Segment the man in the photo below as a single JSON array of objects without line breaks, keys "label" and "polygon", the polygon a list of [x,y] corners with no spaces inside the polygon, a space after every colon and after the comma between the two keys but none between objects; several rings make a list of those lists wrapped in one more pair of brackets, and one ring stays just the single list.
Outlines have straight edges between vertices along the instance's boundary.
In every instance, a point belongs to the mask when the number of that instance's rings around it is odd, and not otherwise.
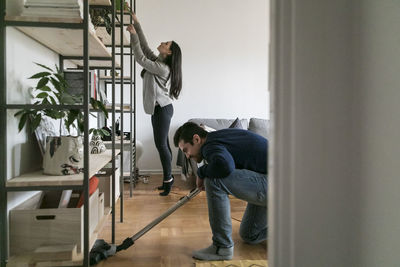
[{"label": "man", "polygon": [[206,189],[210,225],[212,230],[212,246],[193,252],[193,257],[202,260],[228,260],[233,258],[232,224],[231,220],[229,194],[248,202],[240,227],[240,236],[246,243],[256,244],[266,240],[267,236],[267,148],[268,144],[267,139],[249,131],[240,129],[224,129],[209,133],[195,123],[187,122],[176,131],[174,138],[174,145],[180,148],[187,158],[191,158],[200,164],[204,159],[204,165],[198,168],[197,188]]}]

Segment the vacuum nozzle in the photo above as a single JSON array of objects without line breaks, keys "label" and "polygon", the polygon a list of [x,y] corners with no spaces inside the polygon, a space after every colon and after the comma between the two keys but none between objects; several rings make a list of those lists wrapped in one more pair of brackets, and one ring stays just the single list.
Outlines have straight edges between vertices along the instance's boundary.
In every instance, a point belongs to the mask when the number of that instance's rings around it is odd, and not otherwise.
[{"label": "vacuum nozzle", "polygon": [[134,242],[131,237],[127,238],[123,241],[123,243],[117,246],[116,249],[117,252],[122,250],[126,250],[127,249],[134,244]]}]

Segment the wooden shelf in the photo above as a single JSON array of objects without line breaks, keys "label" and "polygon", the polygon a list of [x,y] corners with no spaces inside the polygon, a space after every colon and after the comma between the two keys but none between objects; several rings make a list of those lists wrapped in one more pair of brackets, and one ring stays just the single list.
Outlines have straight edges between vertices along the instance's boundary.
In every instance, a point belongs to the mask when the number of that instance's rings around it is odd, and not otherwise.
[{"label": "wooden shelf", "polygon": [[[6,187],[13,187],[36,186],[60,186],[79,185],[83,185],[83,174],[70,175],[64,176],[58,176],[44,175],[41,170],[35,172],[24,174],[18,177],[13,178],[7,181]],[[89,177],[91,177],[97,173],[97,171],[104,167],[112,158],[111,155],[111,150],[108,150],[100,154],[90,154],[89,171]],[[115,150],[116,156],[119,152],[119,150]]]},{"label": "wooden shelf", "polygon": [[[105,27],[98,27],[96,30],[96,32],[97,36],[101,39],[104,45],[112,45],[112,40],[111,36],[107,32]],[[124,29],[123,34],[123,44],[125,45],[129,45],[130,43],[130,36],[128,32]],[[115,44],[116,46],[120,46],[121,42],[120,41],[120,28],[116,28],[115,37]]]},{"label": "wooden shelf", "polygon": [[[83,56],[83,29],[77,29],[55,28],[18,26],[16,28],[30,37],[57,53],[63,56]],[[111,53],[97,36],[95,30],[89,30],[89,56],[94,57],[108,57],[111,59],[106,61],[100,60],[90,60],[90,67],[112,67],[111,58]],[[79,24],[83,22],[81,18],[56,18],[34,17],[10,16],[6,16],[7,21],[41,22],[52,23],[75,23]],[[70,60],[75,64],[79,66],[83,66],[83,60]],[[118,58],[116,56],[116,67],[119,67]]]},{"label": "wooden shelf", "polygon": [[[112,77],[110,76],[101,76],[100,75],[99,80],[109,82],[111,83],[112,81]],[[115,82],[117,83],[120,82],[121,78],[120,76],[116,76],[115,78]],[[126,76],[124,76],[123,79],[125,82],[130,81],[130,77]]]},{"label": "wooden shelf", "polygon": [[89,5],[95,6],[96,5],[111,6],[111,1],[109,0],[90,0],[89,3]]},{"label": "wooden shelf", "polygon": [[5,18],[6,21],[28,22],[36,22],[55,23],[75,23],[80,24],[78,23],[83,23],[83,19],[81,18],[71,18],[43,17],[39,17],[35,16],[30,17],[26,16],[12,16],[6,15]]},{"label": "wooden shelf", "polygon": [[[126,112],[130,112],[130,104],[124,104],[123,107],[123,111]],[[121,105],[119,104],[115,104],[115,110],[117,111],[121,111]],[[107,104],[106,107],[107,111],[111,111],[112,110],[112,106],[111,104]]]},{"label": "wooden shelf", "polygon": [[[44,27],[34,27],[18,26],[16,28],[55,52],[64,56],[83,56],[83,29],[48,28]],[[89,56],[107,57],[111,57],[111,54],[97,36],[93,30],[89,30]],[[36,21],[54,23],[64,22],[77,23],[82,23],[82,19],[68,19],[36,17],[6,16],[6,21]]]},{"label": "wooden shelf", "polygon": [[[110,68],[111,70],[112,65],[112,61],[110,60],[90,60],[89,62],[89,66],[92,68]],[[83,66],[83,60],[69,60],[73,63],[81,67]],[[115,60],[115,67],[118,68],[120,67],[119,60],[119,59],[116,55]]]},{"label": "wooden shelf", "polygon": [[[105,147],[110,146],[111,148],[112,142],[113,141],[103,141],[103,143],[107,146]],[[123,143],[125,145],[129,145],[131,144],[130,140],[124,140]],[[121,141],[120,138],[119,140],[115,140],[115,145],[120,145]]]}]

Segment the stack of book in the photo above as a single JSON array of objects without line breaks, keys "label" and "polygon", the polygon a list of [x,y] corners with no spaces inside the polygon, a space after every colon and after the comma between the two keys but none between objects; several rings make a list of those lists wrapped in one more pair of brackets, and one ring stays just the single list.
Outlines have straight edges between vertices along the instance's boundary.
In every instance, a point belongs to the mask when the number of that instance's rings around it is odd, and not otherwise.
[{"label": "stack of book", "polygon": [[46,17],[69,18],[79,18],[83,19],[83,0],[24,0],[24,7],[21,14],[22,16],[37,17]]}]

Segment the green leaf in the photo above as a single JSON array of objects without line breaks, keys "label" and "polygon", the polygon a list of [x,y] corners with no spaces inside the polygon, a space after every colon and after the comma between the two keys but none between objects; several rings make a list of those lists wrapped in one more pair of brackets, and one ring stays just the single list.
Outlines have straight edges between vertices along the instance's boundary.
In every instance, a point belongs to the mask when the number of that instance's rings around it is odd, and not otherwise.
[{"label": "green leaf", "polygon": [[65,112],[51,109],[45,109],[44,112],[45,115],[54,119],[60,119],[64,117],[64,113]]},{"label": "green leaf", "polygon": [[55,99],[50,95],[49,96],[50,101],[53,105],[57,105],[57,103]]},{"label": "green leaf", "polygon": [[50,75],[52,74],[49,72],[40,72],[35,74],[29,78],[27,79],[36,79],[49,76]]},{"label": "green leaf", "polygon": [[67,84],[65,79],[62,73],[56,73],[54,74],[58,80],[61,84],[65,85]]},{"label": "green leaf", "polygon": [[17,112],[13,115],[16,117],[22,114],[28,112],[25,110],[21,110]]},{"label": "green leaf", "polygon": [[48,97],[48,94],[45,92],[41,92],[43,93],[38,93],[40,94],[36,95],[36,98],[43,98],[44,99]]},{"label": "green leaf", "polygon": [[52,92],[51,88],[47,86],[43,86],[42,88],[37,88],[37,90],[45,91],[48,92]]},{"label": "green leaf", "polygon": [[60,98],[60,102],[66,104],[75,104],[74,98],[69,94],[67,93],[63,93]]},{"label": "green leaf", "polygon": [[97,102],[94,98],[90,98],[90,104],[92,105],[93,109],[98,109],[99,108]]},{"label": "green leaf", "polygon": [[41,118],[41,114],[38,114],[38,115],[34,117],[31,123],[31,132],[33,133],[39,125],[41,121],[42,117]]},{"label": "green leaf", "polygon": [[66,119],[68,125],[70,125],[77,119],[79,112],[79,110],[70,110],[67,117],[67,121]]},{"label": "green leaf", "polygon": [[104,114],[107,119],[108,117],[108,112],[104,104],[100,101],[98,101],[98,104],[100,109]]},{"label": "green leaf", "polygon": [[21,119],[20,119],[18,127],[19,131],[20,132],[23,128],[26,122],[28,117],[28,113],[24,113],[21,117]]},{"label": "green leaf", "polygon": [[41,64],[34,62],[35,64],[50,71],[52,72],[54,71],[50,68],[42,64]]},{"label": "green leaf", "polygon": [[38,89],[42,88],[43,87],[48,83],[49,79],[50,78],[44,77],[40,79],[36,87]]},{"label": "green leaf", "polygon": [[100,130],[103,134],[105,136],[110,136],[110,133],[104,129],[100,129]]},{"label": "green leaf", "polygon": [[90,129],[89,130],[89,134],[90,134],[96,129],[92,128]]},{"label": "green leaf", "polygon": [[60,82],[53,77],[50,77],[50,81],[58,92],[62,92],[63,90],[62,91],[62,87],[60,83]]},{"label": "green leaf", "polygon": [[78,125],[79,131],[83,133],[84,131],[84,125],[83,121],[78,121]]}]

